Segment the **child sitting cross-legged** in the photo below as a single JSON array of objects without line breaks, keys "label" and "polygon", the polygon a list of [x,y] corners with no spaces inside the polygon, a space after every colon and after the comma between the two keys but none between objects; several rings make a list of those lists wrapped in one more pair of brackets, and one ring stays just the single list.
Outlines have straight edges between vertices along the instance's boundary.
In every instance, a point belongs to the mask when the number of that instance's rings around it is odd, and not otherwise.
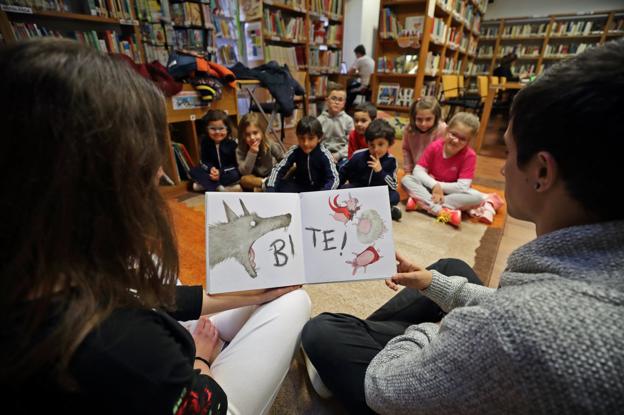
[{"label": "child sitting cross-legged", "polygon": [[[266,183],[266,192],[285,192],[296,193],[323,190],[329,190],[337,188],[339,183],[339,176],[332,155],[321,143],[323,136],[323,129],[320,122],[312,116],[305,116],[297,123],[296,130],[298,145],[292,146],[285,155],[281,162],[274,167]],[[290,171],[294,164],[294,170]]]},{"label": "child sitting cross-legged", "polygon": [[189,170],[193,182],[193,191],[224,191],[228,185],[241,191],[237,184],[240,180],[236,156],[237,141],[232,137],[232,128],[228,116],[224,111],[216,109],[210,109],[200,121],[206,130],[201,139],[201,164]]},{"label": "child sitting cross-legged", "polygon": [[459,112],[450,120],[443,139],[435,141],[428,145],[414,168],[412,175],[404,176],[402,183],[410,196],[406,207],[406,211],[421,209],[435,216],[441,221],[459,227],[461,223],[461,210],[468,210],[482,205],[486,196],[470,187],[474,177],[476,165],[476,153],[468,144],[478,131],[479,127],[479,120],[474,114]]},{"label": "child sitting cross-legged", "polygon": [[[387,186],[389,192],[392,220],[399,221],[402,215],[401,210],[396,206],[400,199],[397,189],[397,162],[393,155],[388,152],[395,139],[395,130],[386,120],[376,119],[371,122],[364,134],[369,148],[356,151],[349,160],[340,170],[340,177],[342,188],[354,187]],[[344,185],[346,181],[350,183]]]},{"label": "child sitting cross-legged", "polygon": [[284,155],[282,144],[270,139],[265,134],[267,122],[258,113],[250,112],[241,118],[238,129],[240,138],[236,152],[239,170],[242,176],[240,184],[245,191],[261,191],[265,184],[266,179],[271,172],[275,164],[283,159]]}]

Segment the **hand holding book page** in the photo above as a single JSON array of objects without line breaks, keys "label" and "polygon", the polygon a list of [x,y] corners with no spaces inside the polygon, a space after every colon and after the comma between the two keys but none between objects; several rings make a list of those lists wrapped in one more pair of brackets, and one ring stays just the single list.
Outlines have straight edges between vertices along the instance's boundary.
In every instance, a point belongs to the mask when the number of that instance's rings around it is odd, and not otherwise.
[{"label": "hand holding book page", "polygon": [[394,246],[387,187],[372,187],[301,193],[206,193],[206,253],[207,285],[209,293],[218,293],[302,284],[389,278],[396,271]]}]

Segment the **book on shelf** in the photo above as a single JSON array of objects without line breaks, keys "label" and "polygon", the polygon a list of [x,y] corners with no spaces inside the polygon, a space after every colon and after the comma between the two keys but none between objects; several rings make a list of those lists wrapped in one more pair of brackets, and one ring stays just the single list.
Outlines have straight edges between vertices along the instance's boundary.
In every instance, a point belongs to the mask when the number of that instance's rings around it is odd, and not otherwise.
[{"label": "book on shelf", "polygon": [[392,235],[392,226],[387,186],[299,193],[231,193],[207,192],[205,197],[206,227],[206,276],[208,293],[217,293],[303,284],[358,281],[387,278],[396,272],[395,252]]},{"label": "book on shelf", "polygon": [[405,23],[403,35],[413,37],[420,37],[424,30],[424,25],[425,19],[423,15],[419,15],[417,16],[407,16],[405,19]]},{"label": "book on shelf", "polygon": [[400,87],[399,83],[379,83],[378,91],[376,103],[379,105],[395,105],[398,94]]}]

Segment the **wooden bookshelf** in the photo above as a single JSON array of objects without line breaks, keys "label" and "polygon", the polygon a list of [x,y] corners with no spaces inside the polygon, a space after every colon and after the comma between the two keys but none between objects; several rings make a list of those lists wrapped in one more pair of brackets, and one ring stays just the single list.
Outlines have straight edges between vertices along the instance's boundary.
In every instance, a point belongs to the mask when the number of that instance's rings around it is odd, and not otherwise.
[{"label": "wooden bookshelf", "polygon": [[252,68],[273,60],[281,64],[286,64],[295,78],[300,78],[295,73],[307,72],[303,85],[306,91],[305,105],[306,111],[317,104],[316,96],[324,96],[327,79],[335,80],[339,72],[339,67],[342,60],[342,32],[344,0],[240,0],[241,20],[244,27],[247,65]]},{"label": "wooden bookshelf", "polygon": [[[479,39],[481,21],[487,5],[486,0],[381,0],[380,19],[375,51],[376,70],[372,78],[372,99],[380,108],[398,112],[407,112],[413,99],[425,95],[438,95],[442,74],[463,74],[468,71],[476,57],[476,50]],[[405,94],[399,105],[386,95],[379,92],[388,90],[388,84],[390,92],[398,86],[398,94]],[[410,90],[413,90],[412,101],[408,100]]]},{"label": "wooden bookshelf", "polygon": [[508,18],[484,21],[482,25],[481,41],[476,60],[475,74],[484,74],[491,75],[501,57],[510,52],[515,52],[519,57],[512,70],[518,74],[537,75],[550,65],[581,52],[585,49],[624,36],[624,9],[620,10],[600,11],[580,14],[554,14],[546,16]]},{"label": "wooden bookshelf", "polygon": [[[59,6],[62,2],[25,2],[14,1],[15,5],[0,5],[0,32],[5,43],[22,39],[47,36],[57,36],[71,38],[103,52],[112,53],[124,53],[138,64],[157,60],[166,65],[169,52],[174,48],[184,48],[203,53],[207,58],[227,65],[219,54],[220,37],[225,45],[232,44],[238,53],[238,0],[222,0],[203,3],[161,1],[157,9],[154,2],[146,0],[127,0],[112,2],[94,0],[89,2],[63,2],[73,8]],[[199,163],[200,154],[196,122],[211,108],[223,109],[231,116],[236,124],[238,113],[237,88],[224,85],[221,100],[205,106],[189,109],[173,109],[173,97],[166,98],[169,148],[163,167],[168,177],[177,185],[181,183],[172,146],[173,141],[183,143],[194,163]],[[176,40],[176,30],[186,31],[191,29],[201,31],[201,42],[192,45]],[[190,85],[184,84],[183,94],[195,94],[194,89]],[[26,4],[47,4],[47,8],[36,8]],[[231,36],[222,29],[231,27],[236,36]]]}]

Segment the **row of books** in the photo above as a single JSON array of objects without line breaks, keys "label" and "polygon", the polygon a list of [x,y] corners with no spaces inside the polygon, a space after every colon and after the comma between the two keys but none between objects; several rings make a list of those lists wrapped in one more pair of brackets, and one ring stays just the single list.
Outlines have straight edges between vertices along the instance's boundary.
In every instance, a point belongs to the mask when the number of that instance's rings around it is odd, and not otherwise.
[{"label": "row of books", "polygon": [[545,23],[533,24],[516,25],[508,26],[504,27],[502,35],[503,37],[534,36],[544,36],[547,30],[548,24],[546,21]]},{"label": "row of books", "polygon": [[311,71],[315,68],[322,70],[328,70],[333,72],[337,72],[342,61],[342,51],[338,50],[325,50],[311,49],[309,53],[309,62],[308,64]]},{"label": "row of books", "polygon": [[548,57],[558,56],[565,55],[572,55],[583,52],[586,49],[597,45],[594,43],[564,43],[559,45],[551,44],[547,45],[545,51],[545,56]]},{"label": "row of books", "polygon": [[403,55],[394,57],[384,56],[379,56],[377,62],[377,72],[382,73],[416,74],[418,69],[418,55]]},{"label": "row of books", "polygon": [[515,45],[508,45],[500,48],[498,56],[501,57],[511,53],[515,53],[518,57],[528,57],[530,56],[539,57],[541,49],[541,45],[534,45],[519,44]]},{"label": "row of books", "polygon": [[462,61],[461,59],[455,60],[455,59],[451,57],[452,58],[447,57],[443,62],[442,71],[444,73],[457,73],[459,72],[461,68]]},{"label": "row of books", "polygon": [[211,28],[213,25],[210,16],[212,15],[209,4],[202,4],[196,3],[185,2],[181,3],[175,3],[171,4],[171,15],[172,23],[177,26],[188,26]]},{"label": "row of books", "polygon": [[383,18],[381,22],[381,27],[379,30],[380,36],[384,39],[396,39],[403,36],[410,37],[421,37],[424,27],[424,16],[420,15],[406,16],[403,25],[390,8],[384,8],[382,13]]},{"label": "row of books", "polygon": [[582,20],[580,21],[555,21],[552,28],[551,32],[551,36],[580,35],[588,35],[593,34],[592,29],[598,28],[597,33],[602,33],[602,28],[604,27],[604,23],[599,25],[594,25],[595,22],[592,20]]},{"label": "row of books", "polygon": [[190,169],[194,167],[193,161],[184,144],[176,142],[172,142],[172,146],[175,160],[176,168],[179,176],[181,180],[191,180]]},{"label": "row of books", "polygon": [[26,7],[36,10],[47,11],[68,12],[121,19],[136,19],[135,9],[133,8],[130,0],[87,0],[82,2],[58,0],[3,0],[0,3],[6,6]]},{"label": "row of books", "polygon": [[326,96],[327,91],[328,77],[314,77],[310,79],[310,97],[322,97]]},{"label": "row of books", "polygon": [[343,0],[310,0],[310,10],[313,12],[325,15],[329,13],[331,15],[337,16],[342,14],[342,8]]},{"label": "row of books", "polygon": [[297,17],[285,15],[284,16],[281,10],[276,11],[266,8],[263,10],[263,17],[265,29],[268,35],[272,36],[274,35],[290,39],[294,41],[304,41],[305,37],[305,21],[303,17]]},{"label": "row of books", "polygon": [[67,31],[61,32],[57,30],[33,23],[16,23],[10,23],[15,38],[19,40],[40,37],[59,37],[71,38],[100,51],[110,53],[119,53],[127,55],[135,61],[141,62],[142,58],[137,47],[137,41],[134,35],[122,35],[114,31],[109,30],[98,32],[94,30],[82,31]]},{"label": "row of books", "polygon": [[274,45],[265,45],[265,60],[267,61],[274,60],[281,64],[287,64],[291,68],[297,68],[305,65],[305,49],[303,46],[291,47],[285,47]]}]

